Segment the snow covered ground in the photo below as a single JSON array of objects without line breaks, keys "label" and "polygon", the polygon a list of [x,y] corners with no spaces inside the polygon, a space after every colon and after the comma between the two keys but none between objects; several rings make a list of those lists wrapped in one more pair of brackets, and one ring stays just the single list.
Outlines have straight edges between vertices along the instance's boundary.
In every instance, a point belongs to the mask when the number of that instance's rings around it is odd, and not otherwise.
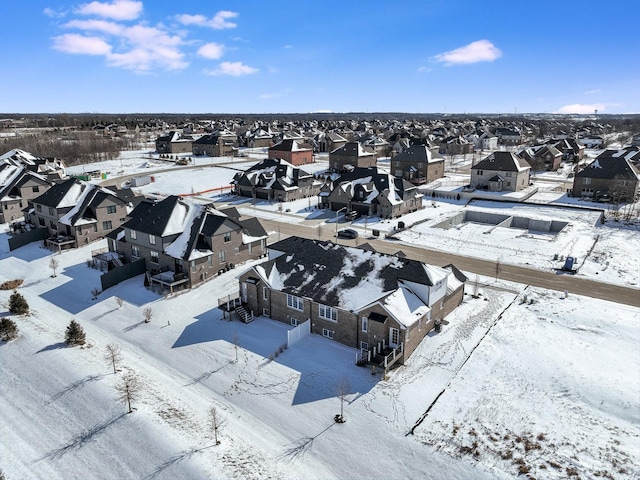
[{"label": "snow covered ground", "polygon": [[[145,288],[140,276],[113,287],[92,300],[91,290],[98,285],[100,272],[85,265],[92,249],[104,246],[101,242],[54,256],[60,263],[57,277],[51,277],[50,252],[33,243],[9,254],[5,233],[0,238],[0,280],[25,279],[19,290],[32,308],[29,316],[13,317],[20,329],[20,338],[0,346],[0,378],[4,379],[0,402],[2,455],[0,466],[8,478],[350,478],[512,478],[520,468],[519,457],[540,478],[566,478],[569,467],[586,479],[606,470],[615,478],[629,478],[640,468],[637,396],[640,392],[640,319],[636,309],[582,297],[561,298],[560,294],[499,282],[481,288],[479,299],[468,295],[439,334],[429,334],[406,365],[392,372],[387,380],[355,364],[355,350],[314,335],[281,352],[289,326],[262,317],[249,324],[224,319],[216,301],[237,290],[237,276],[246,265],[221,275],[187,293],[162,298]],[[114,399],[118,377],[102,357],[107,343],[119,343],[125,356],[121,368],[136,371],[144,388],[132,415]],[[88,344],[84,347],[65,347],[64,329],[73,317],[86,329]],[[214,446],[206,415],[212,405],[225,417],[220,446]],[[344,407],[345,424],[335,424],[332,417],[340,411],[338,385],[346,380],[349,386]],[[0,304],[7,306],[10,291],[0,291]],[[144,324],[143,310],[152,308],[153,320]],[[526,451],[524,439],[539,444]],[[425,419],[423,413],[438,399]]]}]

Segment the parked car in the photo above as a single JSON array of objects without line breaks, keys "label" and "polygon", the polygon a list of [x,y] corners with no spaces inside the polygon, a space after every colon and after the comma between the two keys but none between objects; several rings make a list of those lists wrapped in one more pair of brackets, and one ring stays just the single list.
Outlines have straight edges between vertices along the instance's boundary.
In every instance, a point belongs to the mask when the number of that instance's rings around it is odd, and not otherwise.
[{"label": "parked car", "polygon": [[352,221],[358,218],[359,217],[359,213],[356,211],[352,211],[345,215],[345,219],[348,221]]},{"label": "parked car", "polygon": [[339,230],[337,234],[338,238],[354,239],[358,237],[358,232],[352,229],[341,229],[343,230]]}]

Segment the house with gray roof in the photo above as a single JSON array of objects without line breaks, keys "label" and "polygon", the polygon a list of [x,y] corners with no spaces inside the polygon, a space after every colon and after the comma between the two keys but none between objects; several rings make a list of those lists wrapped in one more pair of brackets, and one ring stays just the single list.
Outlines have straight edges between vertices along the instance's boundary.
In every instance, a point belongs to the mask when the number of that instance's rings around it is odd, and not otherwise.
[{"label": "house with gray roof", "polygon": [[531,167],[526,160],[511,152],[503,151],[496,151],[486,157],[471,168],[471,180],[470,184],[472,188],[491,191],[519,191],[529,186]]},{"label": "house with gray roof", "polygon": [[403,151],[391,159],[391,173],[397,178],[401,178],[415,185],[419,185],[431,182],[444,176],[445,159],[441,156],[425,145],[413,145]]},{"label": "house with gray roof", "polygon": [[453,266],[439,267],[409,259],[380,253],[373,250],[337,245],[329,242],[290,237],[269,246],[269,260],[253,267],[239,277],[240,295],[244,310],[250,312],[249,319],[253,316],[265,316],[295,326],[303,323],[310,332],[357,349],[358,361],[382,364],[388,369],[393,363],[404,364],[426,335],[462,302],[466,277]]},{"label": "house with gray roof", "polygon": [[2,162],[0,165],[0,223],[7,223],[23,219],[27,210],[27,216],[32,200],[42,194],[50,188],[53,183],[40,174],[34,172],[21,165],[17,165],[7,162]]},{"label": "house with gray roof", "polygon": [[266,240],[268,236],[258,220],[254,219],[243,220],[235,214],[231,216],[218,210],[211,204],[201,204],[176,196],[170,196],[158,202],[141,202],[129,215],[130,219],[122,225],[122,229],[109,240],[109,250],[118,254],[125,264],[144,259],[150,283],[172,292],[177,288],[190,288],[211,278],[216,275],[250,259],[256,259],[266,254]]},{"label": "house with gray roof", "polygon": [[598,201],[613,202],[633,202],[638,195],[640,178],[640,171],[633,163],[633,159],[640,156],[639,151],[632,147],[618,150],[605,150],[593,161],[584,168],[575,174],[572,192],[572,196]]},{"label": "house with gray roof", "polygon": [[361,168],[376,167],[377,163],[377,155],[372,148],[363,146],[360,142],[347,142],[346,144],[330,152],[329,157],[329,167],[334,171],[339,172],[343,172],[353,168]]}]

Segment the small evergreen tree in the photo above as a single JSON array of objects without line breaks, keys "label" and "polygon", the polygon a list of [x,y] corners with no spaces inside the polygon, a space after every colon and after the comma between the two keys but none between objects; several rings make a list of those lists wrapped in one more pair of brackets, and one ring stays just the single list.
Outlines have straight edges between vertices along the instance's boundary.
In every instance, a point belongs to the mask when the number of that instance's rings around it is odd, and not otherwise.
[{"label": "small evergreen tree", "polygon": [[11,319],[7,317],[3,317],[0,321],[0,339],[4,341],[8,341],[13,339],[17,337],[18,333],[18,328],[15,322],[11,320]]},{"label": "small evergreen tree", "polygon": [[29,306],[26,300],[23,295],[22,295],[16,291],[14,291],[9,300],[9,311],[13,314],[19,315],[28,314],[29,310]]},{"label": "small evergreen tree", "polygon": [[83,345],[85,342],[85,333],[83,329],[78,322],[72,319],[66,330],[65,337],[65,342],[69,345]]}]

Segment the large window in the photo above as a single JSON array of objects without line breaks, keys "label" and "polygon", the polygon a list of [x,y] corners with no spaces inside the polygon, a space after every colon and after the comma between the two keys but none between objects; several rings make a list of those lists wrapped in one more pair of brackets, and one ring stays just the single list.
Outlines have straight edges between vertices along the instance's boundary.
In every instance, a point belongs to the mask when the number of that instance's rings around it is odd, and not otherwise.
[{"label": "large window", "polygon": [[156,239],[155,235],[151,235],[150,233],[149,238],[149,243],[153,245],[157,244],[156,243]]},{"label": "large window", "polygon": [[109,221],[103,221],[102,224],[102,229],[105,230],[111,230],[112,228],[112,223],[109,219]]},{"label": "large window", "polygon": [[368,317],[364,316],[362,318],[362,332],[368,332]]},{"label": "large window", "polygon": [[220,250],[219,253],[219,263],[224,263],[226,261],[226,257],[225,252],[224,250]]},{"label": "large window", "polygon": [[158,252],[154,251],[150,251],[150,261],[153,263],[158,264],[159,262],[159,257]]},{"label": "large window", "polygon": [[49,215],[53,216],[55,215],[55,211],[54,210],[52,207],[49,207]]},{"label": "large window", "polygon": [[130,234],[131,239],[135,239],[137,238],[136,231],[131,229]]},{"label": "large window", "polygon": [[231,232],[228,232],[224,234],[224,242],[230,242],[231,240]]},{"label": "large window", "polygon": [[292,295],[287,294],[287,306],[291,308],[299,310],[303,310],[304,303],[303,299]]},{"label": "large window", "polygon": [[108,206],[107,207],[107,214],[115,214],[116,212],[116,206],[114,205],[110,205]]},{"label": "large window", "polygon": [[333,308],[325,305],[320,304],[319,307],[319,316],[322,318],[333,321],[337,321],[337,313],[336,309]]},{"label": "large window", "polygon": [[138,247],[134,246],[132,246],[131,249],[131,253],[133,258],[140,258],[140,255]]}]

